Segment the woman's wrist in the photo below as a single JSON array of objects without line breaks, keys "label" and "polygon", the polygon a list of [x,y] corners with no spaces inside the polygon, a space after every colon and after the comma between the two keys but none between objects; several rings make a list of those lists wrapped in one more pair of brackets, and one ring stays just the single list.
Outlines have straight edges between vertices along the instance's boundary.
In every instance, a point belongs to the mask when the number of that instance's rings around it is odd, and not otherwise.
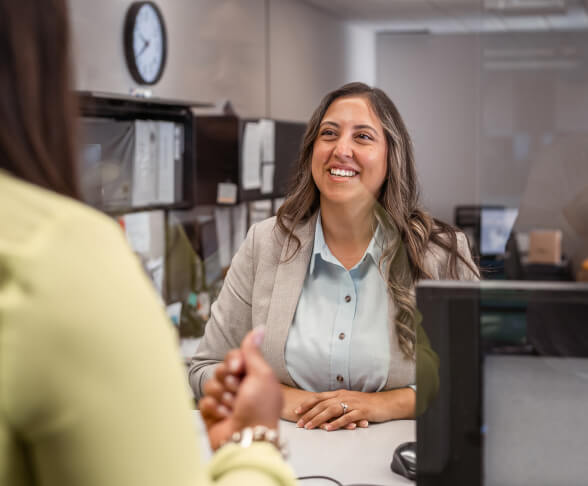
[{"label": "woman's wrist", "polygon": [[297,422],[300,416],[294,411],[309,395],[313,393],[308,391],[290,387],[286,385],[280,384],[283,396],[283,407],[280,415],[282,419],[293,422]]},{"label": "woman's wrist", "polygon": [[272,444],[280,453],[284,459],[288,457],[288,450],[285,440],[281,439],[279,435],[278,428],[271,428],[264,425],[258,425],[251,427],[249,426],[235,432],[226,440],[221,443],[220,446],[221,447],[229,443],[234,443],[244,448],[248,448],[255,442],[266,442]]},{"label": "woman's wrist", "polygon": [[397,389],[366,394],[370,403],[368,420],[371,422],[382,422],[390,420],[398,420],[414,418],[415,394],[411,388],[406,387]]}]

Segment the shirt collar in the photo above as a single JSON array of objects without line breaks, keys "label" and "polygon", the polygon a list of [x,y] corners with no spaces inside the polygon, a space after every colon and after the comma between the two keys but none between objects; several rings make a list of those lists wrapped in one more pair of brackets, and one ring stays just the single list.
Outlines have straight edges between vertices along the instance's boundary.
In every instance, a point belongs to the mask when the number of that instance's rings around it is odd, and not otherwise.
[{"label": "shirt collar", "polygon": [[[310,274],[313,274],[315,266],[315,262],[317,253],[324,261],[339,265],[340,264],[331,252],[326,243],[322,226],[321,214],[319,209],[317,219],[316,219],[313,251],[311,257],[309,270]],[[354,268],[358,267],[369,255],[376,265],[378,265],[383,251],[383,235],[378,223],[378,225],[375,232],[371,239],[369,244],[364,254],[358,263]]]}]

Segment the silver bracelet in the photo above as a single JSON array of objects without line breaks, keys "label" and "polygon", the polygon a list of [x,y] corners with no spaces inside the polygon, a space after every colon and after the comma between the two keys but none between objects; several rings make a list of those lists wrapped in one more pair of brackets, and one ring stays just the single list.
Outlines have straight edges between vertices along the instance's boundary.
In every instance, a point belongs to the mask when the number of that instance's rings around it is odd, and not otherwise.
[{"label": "silver bracelet", "polygon": [[222,446],[228,443],[235,443],[244,448],[249,447],[254,442],[267,442],[275,446],[285,460],[288,456],[288,452],[286,442],[279,437],[278,431],[262,425],[258,425],[253,427],[246,427],[240,431],[234,432],[228,440],[223,442],[221,445]]}]

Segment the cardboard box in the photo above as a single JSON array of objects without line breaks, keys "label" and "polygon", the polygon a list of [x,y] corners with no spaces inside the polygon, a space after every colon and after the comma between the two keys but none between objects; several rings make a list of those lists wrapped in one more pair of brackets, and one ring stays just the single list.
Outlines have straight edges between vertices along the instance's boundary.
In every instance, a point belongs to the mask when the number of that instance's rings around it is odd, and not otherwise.
[{"label": "cardboard box", "polygon": [[582,263],[582,265],[577,275],[577,281],[582,282],[588,282],[588,259],[585,259]]},{"label": "cardboard box", "polygon": [[561,263],[562,255],[562,234],[561,230],[534,230],[529,233],[529,246],[528,263],[557,264]]}]

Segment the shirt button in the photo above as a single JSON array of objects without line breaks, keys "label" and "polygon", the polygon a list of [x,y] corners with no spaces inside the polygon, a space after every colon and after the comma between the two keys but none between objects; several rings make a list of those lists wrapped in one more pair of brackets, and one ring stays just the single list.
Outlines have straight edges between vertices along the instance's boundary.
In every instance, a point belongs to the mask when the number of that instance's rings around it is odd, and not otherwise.
[{"label": "shirt button", "polygon": [[345,302],[348,303],[351,301],[351,297],[352,296],[348,295],[346,296],[345,297]]},{"label": "shirt button", "polygon": [[344,380],[343,376],[341,375],[337,375],[336,379],[337,379],[338,382],[343,382]]},{"label": "shirt button", "polygon": [[345,337],[345,333],[341,332],[338,337],[339,337],[340,340],[343,340]]}]

